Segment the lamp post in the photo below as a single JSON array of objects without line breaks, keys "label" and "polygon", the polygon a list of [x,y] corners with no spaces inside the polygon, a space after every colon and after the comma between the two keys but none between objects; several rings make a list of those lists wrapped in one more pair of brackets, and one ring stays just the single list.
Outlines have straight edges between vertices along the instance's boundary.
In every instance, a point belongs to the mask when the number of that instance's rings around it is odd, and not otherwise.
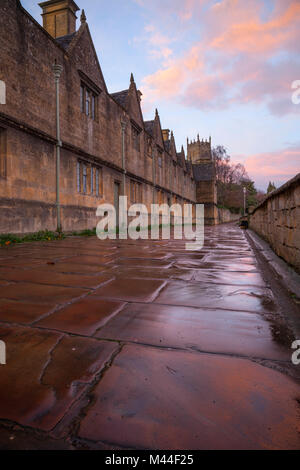
[{"label": "lamp post", "polygon": [[246,214],[246,195],[247,191],[246,187],[243,187],[244,201],[244,217]]},{"label": "lamp post", "polygon": [[59,88],[59,84],[60,78],[63,68],[61,65],[57,64],[55,59],[55,62],[52,68],[54,74],[56,93],[56,197],[57,219],[57,231],[61,232],[62,227],[61,226],[61,217],[60,196],[60,148],[62,147],[62,143],[60,137],[60,111]]}]

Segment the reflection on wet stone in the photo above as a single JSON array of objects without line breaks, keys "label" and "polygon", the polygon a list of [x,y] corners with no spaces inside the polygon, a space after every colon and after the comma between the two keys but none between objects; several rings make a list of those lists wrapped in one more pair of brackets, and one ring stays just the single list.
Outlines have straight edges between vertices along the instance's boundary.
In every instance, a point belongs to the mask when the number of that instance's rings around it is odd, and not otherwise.
[{"label": "reflection on wet stone", "polygon": [[[212,449],[299,449],[299,385],[295,368],[291,363],[291,344],[293,334],[283,319],[276,297],[265,281],[254,254],[243,232],[237,227],[226,225],[206,229],[205,247],[199,252],[186,252],[184,240],[169,240],[145,241],[121,240],[102,242],[93,237],[87,239],[71,238],[51,243],[39,242],[2,249],[0,255],[0,338],[7,343],[7,363],[0,376],[0,420],[20,426],[19,437],[11,446],[26,442],[28,447],[53,448],[53,435],[58,448],[83,448]],[[0,445],[6,446],[7,433],[0,423]],[[44,440],[37,444],[35,432],[45,431]]]}]

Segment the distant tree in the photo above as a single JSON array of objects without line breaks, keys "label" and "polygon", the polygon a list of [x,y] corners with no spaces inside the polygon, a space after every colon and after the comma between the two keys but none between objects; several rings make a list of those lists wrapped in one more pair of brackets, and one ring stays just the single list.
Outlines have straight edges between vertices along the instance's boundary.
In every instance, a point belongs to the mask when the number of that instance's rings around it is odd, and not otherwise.
[{"label": "distant tree", "polygon": [[220,205],[225,207],[229,209],[233,212],[238,213],[242,211],[243,205],[243,189],[240,184],[233,183],[229,183],[231,184],[222,185],[221,188],[223,191],[222,196],[222,200],[219,200],[219,193],[218,196],[218,201]]},{"label": "distant tree", "polygon": [[258,190],[256,195],[256,199],[258,204],[262,202],[265,198],[266,197],[266,193],[264,191]]},{"label": "distant tree", "polygon": [[216,176],[217,181],[222,183],[226,183],[228,179],[228,176],[230,172],[230,157],[227,153],[226,148],[222,146],[218,146],[214,148],[213,147],[212,152],[215,164]]},{"label": "distant tree", "polygon": [[268,194],[277,189],[274,183],[273,181],[273,184],[270,180],[267,190],[267,194]]},{"label": "distant tree", "polygon": [[218,206],[226,207],[235,212],[243,212],[244,198],[243,188],[246,187],[247,191],[247,207],[256,206],[263,196],[256,190],[254,182],[250,180],[250,179],[243,164],[239,163],[235,164],[231,162],[231,158],[228,154],[226,148],[223,146],[218,146],[212,149],[213,156],[215,163],[216,178],[217,182],[218,202]]},{"label": "distant tree", "polygon": [[212,149],[213,158],[215,162],[216,176],[217,181],[226,184],[230,184],[235,183],[239,184],[242,180],[248,178],[245,168],[242,164],[231,164],[231,157],[227,153],[227,151],[224,146],[218,146]]},{"label": "distant tree", "polygon": [[242,182],[244,188],[245,187],[246,187],[246,191],[247,199],[246,198],[247,203],[247,207],[254,206],[258,205],[257,204],[257,191],[255,187],[255,183],[249,179]]}]

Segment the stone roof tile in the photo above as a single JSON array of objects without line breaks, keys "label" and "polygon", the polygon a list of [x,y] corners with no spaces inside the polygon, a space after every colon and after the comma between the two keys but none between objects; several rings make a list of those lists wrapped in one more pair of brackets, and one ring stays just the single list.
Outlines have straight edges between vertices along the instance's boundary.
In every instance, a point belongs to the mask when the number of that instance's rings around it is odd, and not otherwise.
[{"label": "stone roof tile", "polygon": [[56,40],[63,48],[67,50],[71,42],[76,34],[76,32],[70,34],[56,38]]},{"label": "stone roof tile", "polygon": [[118,92],[112,93],[111,95],[114,100],[123,107],[125,108],[126,104],[126,100],[128,95],[129,89]]},{"label": "stone roof tile", "polygon": [[154,134],[154,125],[155,121],[153,120],[151,121],[145,121],[144,124],[146,132],[148,132],[153,138]]}]

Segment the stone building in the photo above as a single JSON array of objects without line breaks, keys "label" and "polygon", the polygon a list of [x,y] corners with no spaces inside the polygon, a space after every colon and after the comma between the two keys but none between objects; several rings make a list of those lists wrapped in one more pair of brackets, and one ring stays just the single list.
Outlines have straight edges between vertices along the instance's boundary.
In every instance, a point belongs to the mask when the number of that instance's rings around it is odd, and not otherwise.
[{"label": "stone building", "polygon": [[217,190],[215,167],[212,155],[211,142],[211,137],[207,140],[200,140],[198,133],[197,140],[191,141],[187,140],[188,161],[192,164],[193,170],[193,174],[196,187],[196,201],[205,205],[205,225],[214,225],[218,223]]},{"label": "stone building", "polygon": [[[18,233],[33,232],[44,229],[55,230],[57,226],[56,211],[56,107],[53,63],[62,65],[63,69],[60,79],[60,127],[61,133],[60,194],[62,229],[68,231],[92,228],[97,224],[96,207],[103,202],[116,203],[119,195],[126,194],[130,203],[141,202],[149,209],[152,202],[183,204],[208,201],[212,195],[212,187],[207,183],[209,161],[196,162],[193,153],[187,160],[183,148],[177,153],[173,132],[162,129],[158,111],[152,121],[144,121],[141,106],[141,95],[131,74],[128,89],[110,94],[107,88],[92,40],[84,11],[80,14],[80,29],[76,30],[76,15],[79,9],[74,0],[52,0],[41,3],[43,22],[43,27],[31,17],[18,0],[0,0],[0,79],[6,83],[6,104],[0,106],[0,233]],[[198,178],[203,168],[205,174],[203,180]]]}]

